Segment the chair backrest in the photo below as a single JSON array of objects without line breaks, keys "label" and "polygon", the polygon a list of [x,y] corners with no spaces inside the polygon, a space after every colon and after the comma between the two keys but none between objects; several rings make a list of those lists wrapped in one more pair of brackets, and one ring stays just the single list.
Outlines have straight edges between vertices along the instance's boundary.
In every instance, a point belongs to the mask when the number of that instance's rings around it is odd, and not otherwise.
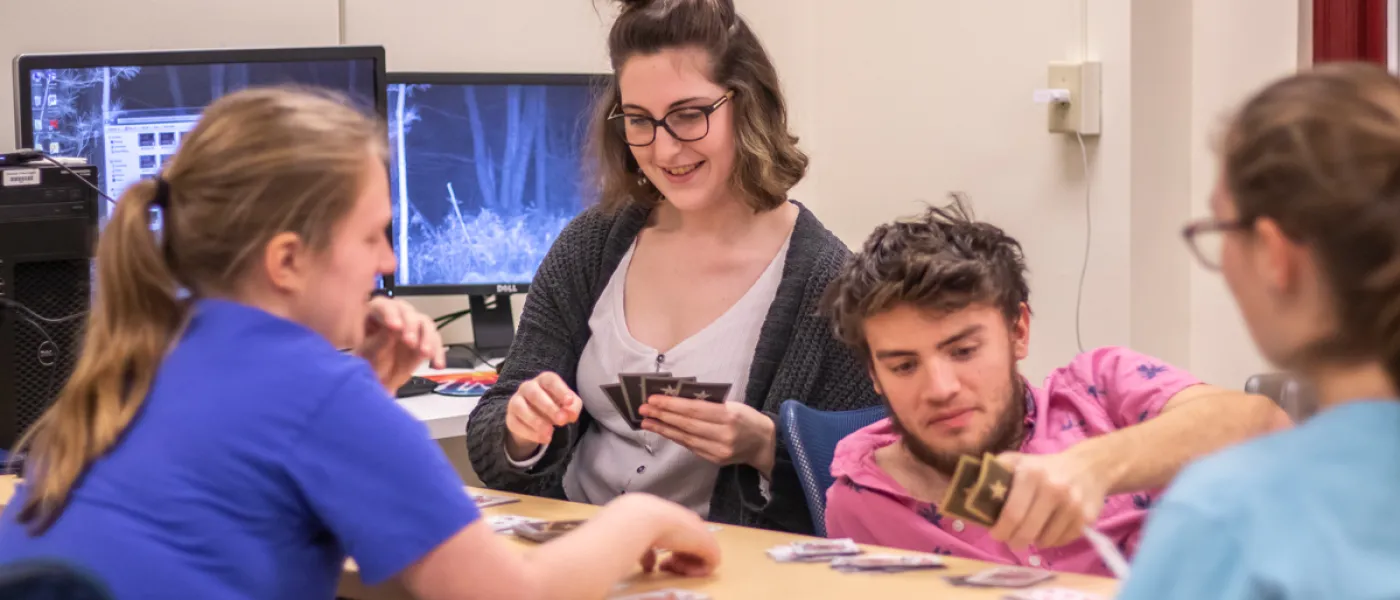
[{"label": "chair backrest", "polygon": [[794,400],[787,400],[781,406],[779,429],[782,441],[791,456],[805,495],[815,531],[819,536],[826,536],[824,512],[827,490],[836,482],[830,473],[836,444],[848,435],[887,416],[885,406],[876,406],[850,411],[818,411]]},{"label": "chair backrest", "polygon": [[1308,418],[1317,410],[1316,392],[1304,381],[1288,373],[1264,373],[1251,376],[1245,383],[1244,392],[1263,395],[1270,398],[1283,409],[1294,422],[1299,422]]},{"label": "chair backrest", "polygon": [[83,569],[59,561],[44,559],[22,561],[0,565],[0,597],[9,600],[113,600],[116,596],[96,576]]}]

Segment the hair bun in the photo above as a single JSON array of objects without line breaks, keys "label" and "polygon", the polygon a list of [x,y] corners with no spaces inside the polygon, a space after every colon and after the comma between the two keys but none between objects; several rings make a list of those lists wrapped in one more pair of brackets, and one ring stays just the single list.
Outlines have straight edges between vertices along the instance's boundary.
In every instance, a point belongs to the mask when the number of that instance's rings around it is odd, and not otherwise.
[{"label": "hair bun", "polygon": [[621,5],[623,12],[646,9],[655,5],[663,5],[666,12],[688,4],[693,8],[701,7],[714,10],[727,22],[732,22],[737,13],[733,0],[613,0]]},{"label": "hair bun", "polygon": [[658,0],[614,0],[621,5],[624,11],[626,11],[642,9],[656,2]]}]

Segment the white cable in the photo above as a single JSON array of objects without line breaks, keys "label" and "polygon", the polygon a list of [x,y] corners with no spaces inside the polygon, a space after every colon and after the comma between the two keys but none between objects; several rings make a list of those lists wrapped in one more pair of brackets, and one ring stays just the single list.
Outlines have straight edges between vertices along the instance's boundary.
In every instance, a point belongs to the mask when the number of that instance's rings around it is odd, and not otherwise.
[{"label": "white cable", "polygon": [[1091,187],[1089,167],[1087,160],[1087,151],[1082,134],[1076,131],[1076,138],[1080,147],[1084,175],[1083,180],[1085,200],[1085,213],[1086,225],[1084,254],[1079,281],[1076,302],[1075,324],[1077,345],[1080,353],[1085,352],[1082,336],[1081,323],[1081,312],[1085,280],[1089,263],[1092,234],[1092,225],[1090,200],[1091,196]]}]

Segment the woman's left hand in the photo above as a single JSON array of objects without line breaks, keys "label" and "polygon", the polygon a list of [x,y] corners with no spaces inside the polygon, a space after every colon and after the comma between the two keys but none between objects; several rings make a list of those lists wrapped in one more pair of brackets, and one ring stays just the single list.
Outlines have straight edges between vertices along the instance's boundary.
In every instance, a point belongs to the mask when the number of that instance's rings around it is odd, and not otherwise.
[{"label": "woman's left hand", "polygon": [[642,429],[658,434],[686,447],[699,456],[718,465],[747,464],[757,469],[766,476],[770,476],[776,452],[776,426],[771,419],[749,406],[736,402],[714,402],[667,396],[651,396],[638,410],[644,418]]},{"label": "woman's left hand", "polygon": [[392,392],[405,383],[426,358],[434,368],[445,368],[445,349],[434,321],[402,300],[379,296],[371,299],[364,338],[355,353],[370,362],[383,386]]}]

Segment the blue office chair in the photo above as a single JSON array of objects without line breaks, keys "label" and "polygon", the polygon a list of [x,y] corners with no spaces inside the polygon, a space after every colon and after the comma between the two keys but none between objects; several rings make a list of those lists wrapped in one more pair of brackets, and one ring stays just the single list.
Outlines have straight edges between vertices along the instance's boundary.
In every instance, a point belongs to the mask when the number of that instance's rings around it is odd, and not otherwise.
[{"label": "blue office chair", "polygon": [[826,537],[824,512],[827,491],[835,482],[830,469],[837,443],[850,434],[887,416],[886,409],[883,405],[848,411],[821,411],[810,408],[794,400],[787,400],[781,404],[779,426],[780,436],[793,461],[806,498],[815,531],[819,536]]},{"label": "blue office chair", "polygon": [[0,597],[9,600],[114,600],[115,596],[106,585],[94,575],[83,569],[59,561],[35,559],[0,565]]}]

